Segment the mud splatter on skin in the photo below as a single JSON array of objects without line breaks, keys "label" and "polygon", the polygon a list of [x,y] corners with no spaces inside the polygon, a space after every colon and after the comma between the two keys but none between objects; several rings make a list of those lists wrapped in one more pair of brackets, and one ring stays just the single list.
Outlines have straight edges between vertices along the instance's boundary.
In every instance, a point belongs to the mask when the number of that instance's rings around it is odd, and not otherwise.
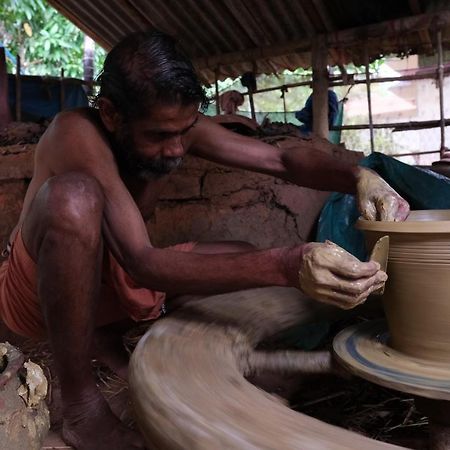
[{"label": "mud splatter on skin", "polygon": [[350,309],[364,302],[371,293],[381,288],[387,280],[386,272],[381,271],[378,263],[372,262],[365,263],[360,261],[355,257],[334,243],[327,241],[323,243],[311,243],[304,246],[303,259],[299,274],[299,281],[301,290],[314,299],[345,309]]}]

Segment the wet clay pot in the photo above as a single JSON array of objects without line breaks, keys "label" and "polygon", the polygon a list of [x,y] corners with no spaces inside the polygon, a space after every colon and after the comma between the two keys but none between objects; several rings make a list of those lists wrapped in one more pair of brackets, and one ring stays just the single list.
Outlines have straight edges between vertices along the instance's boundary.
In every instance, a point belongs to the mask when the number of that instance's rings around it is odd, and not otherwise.
[{"label": "wet clay pot", "polygon": [[47,389],[47,382],[39,366],[29,362],[25,362],[23,354],[16,348],[6,343],[0,343],[0,449],[15,450],[39,450],[48,431],[50,426],[48,410],[44,401]]},{"label": "wet clay pot", "polygon": [[383,298],[383,303],[388,322],[390,335],[390,346],[396,350],[414,357],[436,362],[450,363],[450,210],[431,210],[427,211],[412,211],[406,222],[374,222],[359,220],[356,226],[364,232],[369,250],[379,237],[386,235],[390,237],[388,268],[388,277]]}]

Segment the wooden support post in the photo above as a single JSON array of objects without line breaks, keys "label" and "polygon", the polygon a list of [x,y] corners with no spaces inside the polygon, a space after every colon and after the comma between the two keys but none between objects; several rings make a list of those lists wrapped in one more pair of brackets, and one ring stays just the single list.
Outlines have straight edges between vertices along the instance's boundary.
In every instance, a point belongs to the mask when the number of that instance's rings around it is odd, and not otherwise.
[{"label": "wooden support post", "polygon": [[219,67],[217,67],[215,71],[215,92],[216,110],[216,115],[220,115],[221,111],[220,112],[219,95],[219,88],[218,83],[219,71]]},{"label": "wooden support post", "polygon": [[60,111],[62,111],[64,110],[65,102],[65,98],[64,79],[64,68],[61,69],[60,82]]},{"label": "wooden support post", "polygon": [[443,57],[442,38],[442,34],[441,30],[438,30],[437,35],[438,66],[437,68],[438,74],[439,103],[440,109],[440,151],[441,159],[449,156],[445,144],[445,127],[444,104],[444,95],[443,86],[444,78]]},{"label": "wooden support post", "polygon": [[84,39],[83,67],[83,77],[86,84],[86,92],[88,96],[93,94],[94,66],[95,52],[95,41],[85,34]]},{"label": "wooden support post", "polygon": [[8,77],[6,65],[6,60],[4,47],[0,47],[0,127],[2,128],[8,124],[12,120],[8,102]]},{"label": "wooden support post", "polygon": [[16,60],[16,64],[15,87],[15,120],[18,122],[22,121],[21,120],[21,66],[21,62],[20,57],[21,56],[17,55]]},{"label": "wooden support post", "polygon": [[325,37],[324,35],[319,35],[314,39],[312,49],[313,89],[313,132],[317,135],[326,139],[328,139],[329,134],[328,123],[328,79],[327,58],[328,54]]},{"label": "wooden support post", "polygon": [[250,107],[251,112],[251,116],[253,120],[256,120],[255,106],[254,105],[253,92],[250,88],[248,91],[248,92]]},{"label": "wooden support post", "polygon": [[286,87],[287,86],[282,86],[281,89],[281,96],[283,100],[284,121],[284,123],[287,123],[287,117],[286,100],[286,94],[288,90]]},{"label": "wooden support post", "polygon": [[374,135],[373,120],[372,113],[371,90],[370,70],[369,61],[369,55],[367,46],[366,45],[365,56],[365,68],[366,82],[367,94],[368,112],[369,126],[370,138],[371,154],[375,151],[374,139]]}]

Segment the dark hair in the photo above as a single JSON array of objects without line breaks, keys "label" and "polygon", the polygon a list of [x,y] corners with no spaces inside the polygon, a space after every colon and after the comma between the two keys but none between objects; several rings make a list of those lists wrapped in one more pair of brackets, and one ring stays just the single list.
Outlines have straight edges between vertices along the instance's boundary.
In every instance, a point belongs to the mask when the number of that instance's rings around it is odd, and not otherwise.
[{"label": "dark hair", "polygon": [[155,103],[188,105],[194,103],[199,103],[203,109],[207,106],[208,100],[204,89],[201,84],[189,59],[177,48],[176,41],[171,37],[159,31],[139,32],[128,35],[109,52],[105,60],[103,71],[99,76],[100,90],[97,98],[104,97],[109,99],[126,118],[135,118],[146,114]]}]

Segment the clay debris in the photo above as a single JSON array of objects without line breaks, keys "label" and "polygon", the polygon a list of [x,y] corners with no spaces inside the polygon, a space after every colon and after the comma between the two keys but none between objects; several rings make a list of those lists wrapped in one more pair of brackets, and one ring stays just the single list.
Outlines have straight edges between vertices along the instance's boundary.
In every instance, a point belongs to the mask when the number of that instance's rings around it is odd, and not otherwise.
[{"label": "clay debris", "polygon": [[45,131],[48,125],[47,122],[42,124],[30,122],[12,122],[0,131],[0,146],[5,146],[23,144],[32,144],[37,143],[42,135]]}]

